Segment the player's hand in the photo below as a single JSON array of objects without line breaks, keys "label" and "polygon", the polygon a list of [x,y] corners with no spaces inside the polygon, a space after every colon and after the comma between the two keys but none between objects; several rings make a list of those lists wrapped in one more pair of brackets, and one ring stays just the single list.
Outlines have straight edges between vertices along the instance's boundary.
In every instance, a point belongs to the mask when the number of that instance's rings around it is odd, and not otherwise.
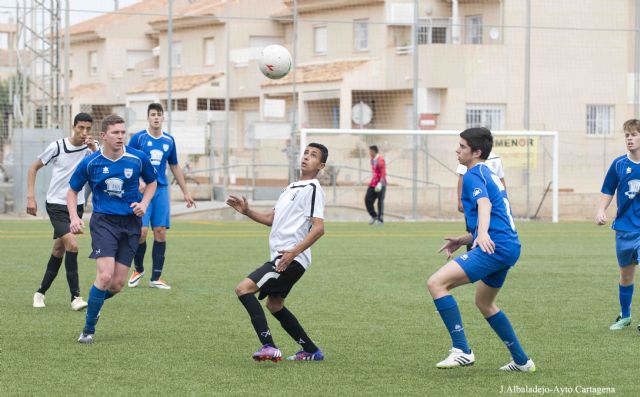
[{"label": "player's hand", "polygon": [[491,239],[488,233],[479,233],[472,246],[472,248],[479,247],[483,252],[491,254],[495,253],[495,243]]},{"label": "player's hand", "polygon": [[186,203],[187,208],[191,208],[193,205],[194,209],[196,206],[195,202],[190,194],[190,193],[186,192],[188,193],[184,193],[184,199]]},{"label": "player's hand", "polygon": [[447,259],[451,259],[452,255],[462,244],[459,237],[446,237],[445,239],[446,243],[438,250],[438,253],[443,252],[447,255]]},{"label": "player's hand", "polygon": [[276,271],[280,273],[286,270],[291,263],[295,258],[296,256],[295,252],[294,252],[290,250],[281,250],[277,252],[282,255],[276,266]]},{"label": "player's hand", "polygon": [[34,197],[28,197],[27,200],[27,214],[34,216],[38,215],[37,214],[37,203]]},{"label": "player's hand", "polygon": [[226,204],[230,206],[236,210],[238,212],[244,215],[248,214],[249,206],[246,197],[242,196],[242,198],[237,197],[232,195],[231,195],[226,199]]},{"label": "player's hand", "polygon": [[83,143],[92,151],[95,152],[97,149],[96,141],[90,136],[87,136],[84,141]]},{"label": "player's hand", "polygon": [[134,209],[133,210],[134,214],[140,217],[143,217],[146,212],[147,206],[147,205],[141,202],[140,203],[136,202],[135,202],[130,205],[130,207]]},{"label": "player's hand", "polygon": [[603,211],[598,211],[597,216],[596,214],[595,220],[597,225],[602,225],[606,224],[607,220],[607,217],[605,212]]},{"label": "player's hand", "polygon": [[463,206],[461,202],[459,202],[458,205],[458,212],[464,213],[464,209]]},{"label": "player's hand", "polygon": [[72,218],[70,224],[70,229],[71,233],[76,234],[82,234],[83,232],[84,227],[84,223],[81,218],[77,217]]}]

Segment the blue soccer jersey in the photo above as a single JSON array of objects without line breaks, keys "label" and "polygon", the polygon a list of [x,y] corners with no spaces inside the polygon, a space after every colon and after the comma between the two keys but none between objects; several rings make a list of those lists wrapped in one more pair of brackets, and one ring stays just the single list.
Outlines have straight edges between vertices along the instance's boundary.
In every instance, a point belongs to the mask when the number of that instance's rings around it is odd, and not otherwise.
[{"label": "blue soccer jersey", "polygon": [[611,228],[617,231],[632,232],[638,232],[640,229],[640,202],[635,199],[640,189],[640,163],[636,163],[629,159],[626,154],[615,159],[612,163],[606,175],[602,186],[601,193],[613,196],[617,192],[617,211],[616,216]]},{"label": "blue soccer jersey", "polygon": [[175,140],[172,136],[165,132],[159,137],[154,137],[146,130],[142,130],[131,137],[128,146],[141,151],[146,154],[155,168],[157,173],[159,186],[164,186],[168,185],[166,173],[166,166],[167,162],[171,165],[178,164]]},{"label": "blue soccer jersey", "polygon": [[514,242],[519,244],[518,237],[512,215],[510,206],[505,188],[498,177],[483,163],[479,163],[465,173],[463,180],[461,199],[469,228],[472,231],[474,239],[477,237],[478,215],[478,209],[477,200],[481,198],[488,198],[492,205],[491,209],[489,229],[488,232],[491,239],[495,242]]},{"label": "blue soccer jersey", "polygon": [[155,170],[149,159],[143,152],[126,147],[123,154],[118,160],[112,160],[104,156],[101,149],[81,161],[71,177],[70,188],[79,193],[86,182],[90,185],[92,193],[93,212],[114,215],[132,215],[133,211],[130,205],[141,200],[142,195],[139,191],[139,178],[143,179],[145,183],[151,183],[157,179]]}]

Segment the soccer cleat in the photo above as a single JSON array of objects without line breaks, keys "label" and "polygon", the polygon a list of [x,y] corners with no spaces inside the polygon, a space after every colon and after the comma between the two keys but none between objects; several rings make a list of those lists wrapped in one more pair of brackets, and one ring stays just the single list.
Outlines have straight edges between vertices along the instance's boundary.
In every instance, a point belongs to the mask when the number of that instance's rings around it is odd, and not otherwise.
[{"label": "soccer cleat", "polygon": [[444,360],[436,364],[436,367],[442,369],[447,369],[451,368],[468,366],[473,365],[475,361],[475,357],[472,351],[468,354],[465,353],[461,350],[456,348],[452,348],[448,357]]},{"label": "soccer cleat", "polygon": [[324,353],[319,349],[314,353],[310,353],[303,350],[298,351],[295,355],[287,357],[287,360],[292,361],[324,361]]},{"label": "soccer cleat", "polygon": [[622,318],[619,314],[614,323],[608,328],[611,330],[621,330],[625,327],[629,326],[631,322],[631,317]]},{"label": "soccer cleat", "polygon": [[377,219],[373,217],[372,217],[369,222],[369,225],[374,225],[377,221]]},{"label": "soccer cleat", "polygon": [[171,286],[167,284],[164,280],[160,279],[157,280],[149,282],[149,287],[153,288],[166,289],[166,290],[171,289]]},{"label": "soccer cleat", "polygon": [[253,359],[258,362],[268,361],[269,360],[273,362],[277,362],[282,360],[282,355],[281,351],[277,348],[270,345],[266,344],[257,351],[252,355]]},{"label": "soccer cleat", "polygon": [[71,306],[72,310],[76,311],[80,311],[84,309],[88,306],[88,303],[84,301],[82,297],[79,296],[74,298],[71,302]]},{"label": "soccer cleat", "polygon": [[78,339],[78,342],[82,344],[92,344],[93,342],[93,334],[86,333],[83,331],[80,335]]},{"label": "soccer cleat", "polygon": [[45,301],[45,295],[41,293],[37,292],[36,292],[33,297],[33,307],[36,308],[44,308],[45,306],[44,299]]},{"label": "soccer cleat", "polygon": [[516,364],[514,361],[512,361],[499,369],[502,371],[515,372],[528,372],[532,373],[536,371],[536,367],[534,363],[531,359],[528,359],[528,360],[525,364],[521,365]]},{"label": "soccer cleat", "polygon": [[136,288],[140,281],[140,279],[144,276],[145,272],[144,271],[140,272],[134,271],[128,281],[128,287],[134,288],[135,286]]}]

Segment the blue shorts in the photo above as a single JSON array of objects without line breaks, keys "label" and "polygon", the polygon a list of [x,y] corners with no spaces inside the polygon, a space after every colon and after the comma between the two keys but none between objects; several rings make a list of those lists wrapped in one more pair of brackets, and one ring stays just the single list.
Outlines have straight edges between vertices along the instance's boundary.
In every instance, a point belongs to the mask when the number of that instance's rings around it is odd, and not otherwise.
[{"label": "blue shorts", "polygon": [[145,214],[142,219],[142,227],[148,227],[151,223],[151,227],[163,227],[170,228],[170,195],[169,186],[157,186],[157,189],[149,205]]},{"label": "blue shorts", "polygon": [[521,246],[517,243],[504,243],[500,244],[496,243],[495,253],[491,254],[486,253],[477,247],[462,255],[454,259],[463,269],[472,284],[479,280],[493,288],[501,288],[511,267],[515,265],[520,255]]},{"label": "blue shorts", "polygon": [[92,252],[89,257],[95,259],[101,257],[114,257],[115,261],[129,267],[137,250],[139,240],[141,233],[141,221],[140,217],[133,215],[112,215],[97,213],[93,213],[90,223],[90,229],[92,241]]},{"label": "blue shorts", "polygon": [[634,264],[638,264],[638,259],[640,256],[640,232],[632,232],[616,231],[616,253],[619,266],[624,267]]}]

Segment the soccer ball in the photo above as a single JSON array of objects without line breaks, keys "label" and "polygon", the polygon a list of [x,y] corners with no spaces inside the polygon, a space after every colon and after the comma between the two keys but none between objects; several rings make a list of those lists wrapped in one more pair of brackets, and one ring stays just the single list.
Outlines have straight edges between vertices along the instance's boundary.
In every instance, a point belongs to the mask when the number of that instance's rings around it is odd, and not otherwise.
[{"label": "soccer ball", "polygon": [[287,75],[291,69],[292,65],[292,59],[288,50],[283,46],[274,44],[266,47],[262,50],[262,55],[259,61],[259,67],[262,73],[267,77],[271,79],[280,79]]}]

